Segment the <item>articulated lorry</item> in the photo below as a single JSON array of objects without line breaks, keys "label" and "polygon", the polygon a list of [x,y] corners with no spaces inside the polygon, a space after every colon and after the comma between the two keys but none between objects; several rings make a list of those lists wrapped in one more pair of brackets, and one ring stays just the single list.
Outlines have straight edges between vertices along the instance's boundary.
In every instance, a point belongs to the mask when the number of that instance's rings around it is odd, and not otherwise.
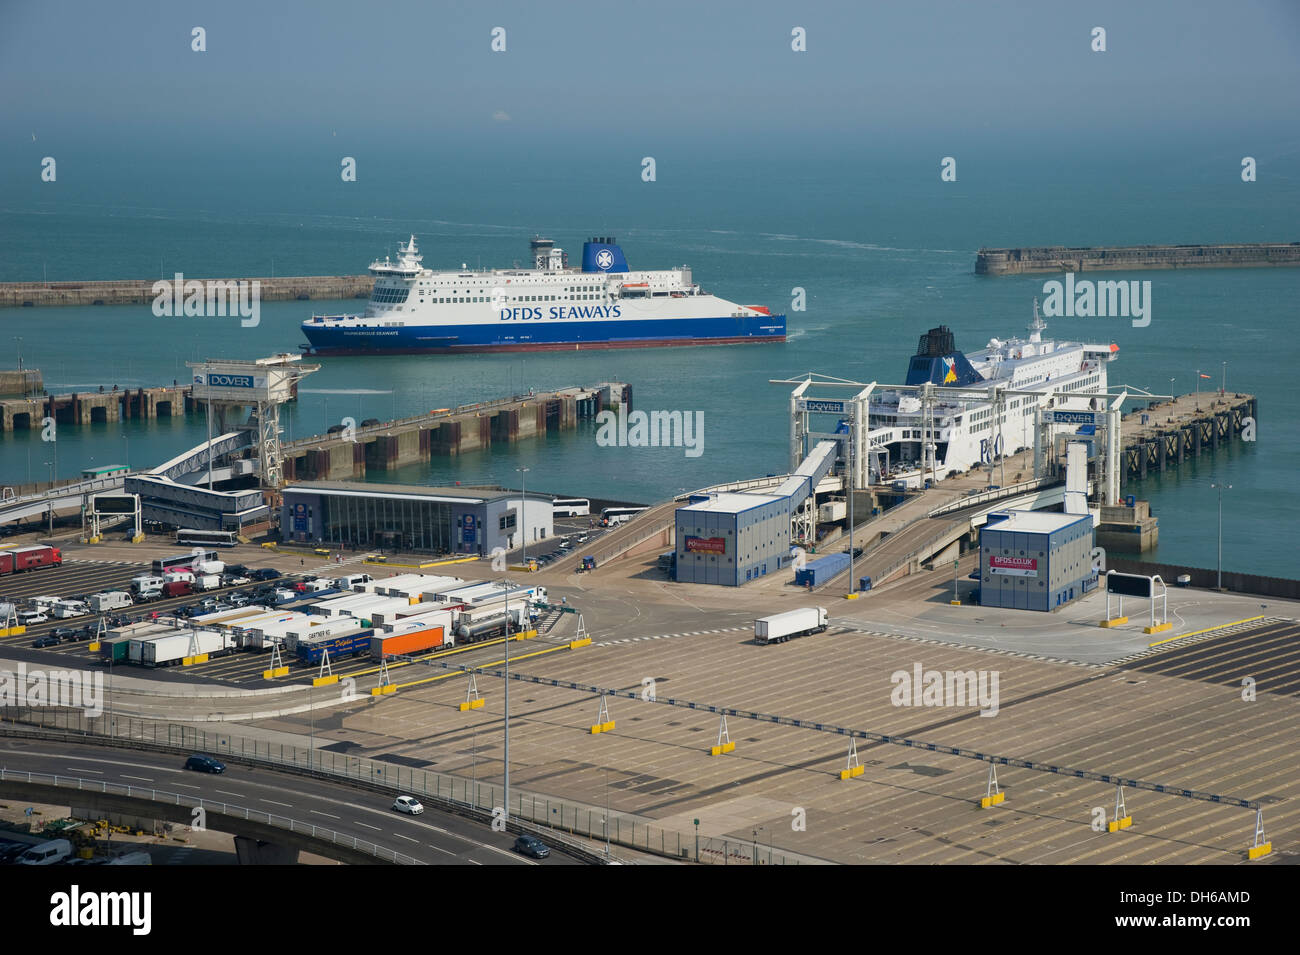
[{"label": "articulated lorry", "polygon": [[812,607],[793,610],[755,620],[754,627],[755,643],[764,644],[785,642],[794,637],[826,631],[828,624],[827,609],[820,607]]}]

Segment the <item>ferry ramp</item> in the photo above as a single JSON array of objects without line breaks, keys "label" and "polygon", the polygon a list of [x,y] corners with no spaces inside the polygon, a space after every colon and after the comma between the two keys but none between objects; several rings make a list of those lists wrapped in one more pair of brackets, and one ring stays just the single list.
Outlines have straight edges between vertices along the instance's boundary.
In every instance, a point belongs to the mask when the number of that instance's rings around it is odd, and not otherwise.
[{"label": "ferry ramp", "polygon": [[[47,514],[52,506],[56,512],[89,506],[90,498],[98,494],[124,491],[126,478],[159,477],[180,482],[186,474],[192,474],[206,468],[209,443],[212,447],[214,460],[253,445],[255,438],[254,431],[242,430],[222,435],[188,450],[155,468],[145,472],[135,471],[105,477],[75,481],[23,496],[11,496],[0,490],[0,524],[27,519]],[[223,476],[214,471],[214,479]]]},{"label": "ferry ramp", "polygon": [[88,503],[92,495],[122,490],[126,474],[118,474],[112,476],[76,481],[31,494],[20,496],[7,496],[0,500],[0,524],[46,514],[53,505],[55,511],[76,508]]}]

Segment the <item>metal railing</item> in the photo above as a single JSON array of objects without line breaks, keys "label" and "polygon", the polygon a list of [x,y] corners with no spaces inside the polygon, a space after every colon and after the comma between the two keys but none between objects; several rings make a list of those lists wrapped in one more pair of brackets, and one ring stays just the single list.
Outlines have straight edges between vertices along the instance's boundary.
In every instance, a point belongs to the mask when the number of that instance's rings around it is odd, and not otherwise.
[{"label": "metal railing", "polygon": [[[31,735],[23,724],[59,732],[62,738],[72,737],[181,754],[208,753],[220,758],[337,779],[390,794],[413,794],[427,803],[489,823],[500,815],[502,787],[495,783],[353,756],[198,729],[180,724],[108,715],[92,717],[72,708],[6,707],[0,723],[0,735]],[[616,857],[565,838],[564,834],[684,861],[697,861],[693,835],[660,827],[630,815],[576,802],[525,791],[511,786],[510,830],[533,833],[564,847],[564,851],[594,862],[614,861]],[[761,845],[755,861],[752,842],[730,838],[699,837],[698,862],[718,864],[801,864],[804,859]]]},{"label": "metal railing", "polygon": [[0,766],[0,783],[12,780],[94,793],[118,795],[208,811],[229,817],[257,823],[322,840],[396,864],[428,864],[383,846],[288,817],[227,803],[145,787],[114,783],[101,780],[87,780],[79,777],[27,771],[9,770]]}]

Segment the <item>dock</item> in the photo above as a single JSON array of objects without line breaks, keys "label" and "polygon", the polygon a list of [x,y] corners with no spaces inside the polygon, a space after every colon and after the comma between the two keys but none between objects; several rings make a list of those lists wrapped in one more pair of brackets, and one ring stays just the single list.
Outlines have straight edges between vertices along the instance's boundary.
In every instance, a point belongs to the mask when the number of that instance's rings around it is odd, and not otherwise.
[{"label": "dock", "polygon": [[[100,305],[152,305],[158,294],[154,289],[155,279],[136,279],[132,280],[106,281],[0,283],[0,307],[73,306]],[[294,276],[219,278],[185,275],[186,279],[217,283],[257,282],[261,301],[278,301],[328,299],[368,299],[375,279],[371,274],[335,276]],[[175,277],[169,274],[161,279],[170,283]]]},{"label": "dock", "polygon": [[1070,247],[981,248],[977,253],[975,273],[981,275],[1128,270],[1300,266],[1300,242],[1287,243],[1214,244]]},{"label": "dock", "polygon": [[0,399],[0,432],[21,430],[40,429],[45,418],[52,418],[60,425],[82,426],[100,422],[180,416],[195,410],[196,403],[192,399],[189,386],[174,385],[150,388],[118,389],[16,398]]},{"label": "dock", "polygon": [[632,386],[622,382],[606,382],[584,388],[573,387],[430,411],[424,414],[306,438],[283,444],[285,480],[364,480],[370,472],[390,470],[430,460],[433,456],[451,456],[487,449],[498,443],[510,444],[554,432],[574,430],[580,420],[593,418],[604,409],[621,405],[631,406]]},{"label": "dock", "polygon": [[1123,419],[1121,482],[1144,479],[1150,472],[1163,472],[1203,453],[1212,453],[1234,441],[1254,441],[1258,418],[1256,396],[1239,393],[1220,394],[1215,391],[1185,395],[1126,414]]}]

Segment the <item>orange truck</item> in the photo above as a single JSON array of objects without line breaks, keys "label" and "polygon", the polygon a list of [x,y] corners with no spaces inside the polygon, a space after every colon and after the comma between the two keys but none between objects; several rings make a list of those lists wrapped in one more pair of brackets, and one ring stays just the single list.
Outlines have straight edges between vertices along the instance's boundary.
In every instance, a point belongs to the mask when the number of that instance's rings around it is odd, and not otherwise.
[{"label": "orange truck", "polygon": [[372,636],[370,642],[370,652],[371,658],[378,661],[385,657],[402,654],[410,654],[440,647],[444,645],[444,626],[434,626],[413,631]]}]

